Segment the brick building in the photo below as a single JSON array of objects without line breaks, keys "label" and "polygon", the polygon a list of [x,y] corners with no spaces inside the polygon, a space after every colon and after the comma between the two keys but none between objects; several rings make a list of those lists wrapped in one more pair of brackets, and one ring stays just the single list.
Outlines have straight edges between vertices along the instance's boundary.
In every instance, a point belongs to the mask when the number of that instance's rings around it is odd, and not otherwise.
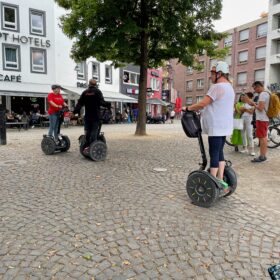
[{"label": "brick building", "polygon": [[[230,35],[216,44],[219,48],[228,47],[230,48],[228,56],[224,59],[230,66],[230,72],[233,85],[236,94],[252,90],[251,87],[252,83],[256,80],[264,81],[265,77],[266,42],[267,31],[267,14],[264,17],[249,23],[237,27],[227,31],[226,32]],[[210,74],[210,69],[218,60],[211,59],[205,55],[199,56],[199,61],[203,67],[202,71],[195,70],[190,67],[183,66],[182,64],[178,64],[177,60],[172,60],[172,66],[175,72],[174,83],[175,81],[175,86],[183,100],[183,104],[190,104],[195,103],[202,99],[207,92],[211,84]]]}]

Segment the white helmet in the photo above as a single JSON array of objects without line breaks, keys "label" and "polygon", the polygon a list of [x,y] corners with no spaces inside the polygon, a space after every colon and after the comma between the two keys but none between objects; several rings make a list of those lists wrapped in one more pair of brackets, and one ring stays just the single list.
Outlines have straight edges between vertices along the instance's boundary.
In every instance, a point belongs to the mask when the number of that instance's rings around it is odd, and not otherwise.
[{"label": "white helmet", "polygon": [[216,67],[216,72],[221,72],[225,74],[229,74],[229,66],[226,62],[222,61],[218,61],[220,62],[217,62]]}]

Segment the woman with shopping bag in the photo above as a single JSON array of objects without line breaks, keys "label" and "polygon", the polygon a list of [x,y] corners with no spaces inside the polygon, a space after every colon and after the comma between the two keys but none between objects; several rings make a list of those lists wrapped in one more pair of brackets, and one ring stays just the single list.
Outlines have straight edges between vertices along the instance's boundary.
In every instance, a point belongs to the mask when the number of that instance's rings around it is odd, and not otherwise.
[{"label": "woman with shopping bag", "polygon": [[235,147],[235,151],[239,151],[238,145],[239,146],[243,146],[242,132],[243,128],[243,119],[241,118],[242,114],[242,110],[241,108],[246,104],[242,101],[245,95],[243,94],[241,94],[239,98],[239,101],[235,104],[234,123],[234,128],[233,133],[231,137],[231,142]]}]

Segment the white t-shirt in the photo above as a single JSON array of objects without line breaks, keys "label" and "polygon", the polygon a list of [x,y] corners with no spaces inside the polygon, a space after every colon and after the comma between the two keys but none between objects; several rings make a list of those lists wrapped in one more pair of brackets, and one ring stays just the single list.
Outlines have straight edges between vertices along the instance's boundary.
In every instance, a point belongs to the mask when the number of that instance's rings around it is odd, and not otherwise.
[{"label": "white t-shirt", "polygon": [[[253,117],[253,114],[250,114],[249,112],[245,112],[242,114],[242,118]],[[249,110],[253,108],[254,107],[248,104],[246,102],[244,106],[243,105],[244,108]]]},{"label": "white t-shirt", "polygon": [[263,121],[269,121],[269,119],[266,113],[268,109],[269,105],[270,94],[267,92],[261,92],[259,96],[258,102],[262,101],[265,102],[265,109],[261,111],[260,111],[257,109],[255,110],[256,114],[256,120]]},{"label": "white t-shirt", "polygon": [[229,83],[219,83],[211,86],[207,94],[212,100],[212,103],[205,107],[202,113],[202,128],[204,133],[208,134],[208,136],[227,136],[232,134],[233,128],[233,122],[234,102],[235,94],[231,84]]}]

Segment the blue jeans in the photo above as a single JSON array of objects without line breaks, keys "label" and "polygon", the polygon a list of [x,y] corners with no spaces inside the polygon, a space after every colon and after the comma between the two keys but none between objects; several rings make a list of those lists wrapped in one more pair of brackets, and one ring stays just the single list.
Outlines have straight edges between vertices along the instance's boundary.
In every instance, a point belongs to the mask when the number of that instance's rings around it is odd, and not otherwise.
[{"label": "blue jeans", "polygon": [[58,140],[58,129],[59,125],[60,117],[59,113],[55,113],[50,115],[49,114],[49,119],[50,123],[48,135],[51,136],[53,136],[55,140]]},{"label": "blue jeans", "polygon": [[210,167],[213,168],[217,168],[219,167],[219,163],[220,161],[224,161],[224,157],[223,150],[226,138],[225,136],[209,136],[208,139],[209,147],[210,163]]}]

